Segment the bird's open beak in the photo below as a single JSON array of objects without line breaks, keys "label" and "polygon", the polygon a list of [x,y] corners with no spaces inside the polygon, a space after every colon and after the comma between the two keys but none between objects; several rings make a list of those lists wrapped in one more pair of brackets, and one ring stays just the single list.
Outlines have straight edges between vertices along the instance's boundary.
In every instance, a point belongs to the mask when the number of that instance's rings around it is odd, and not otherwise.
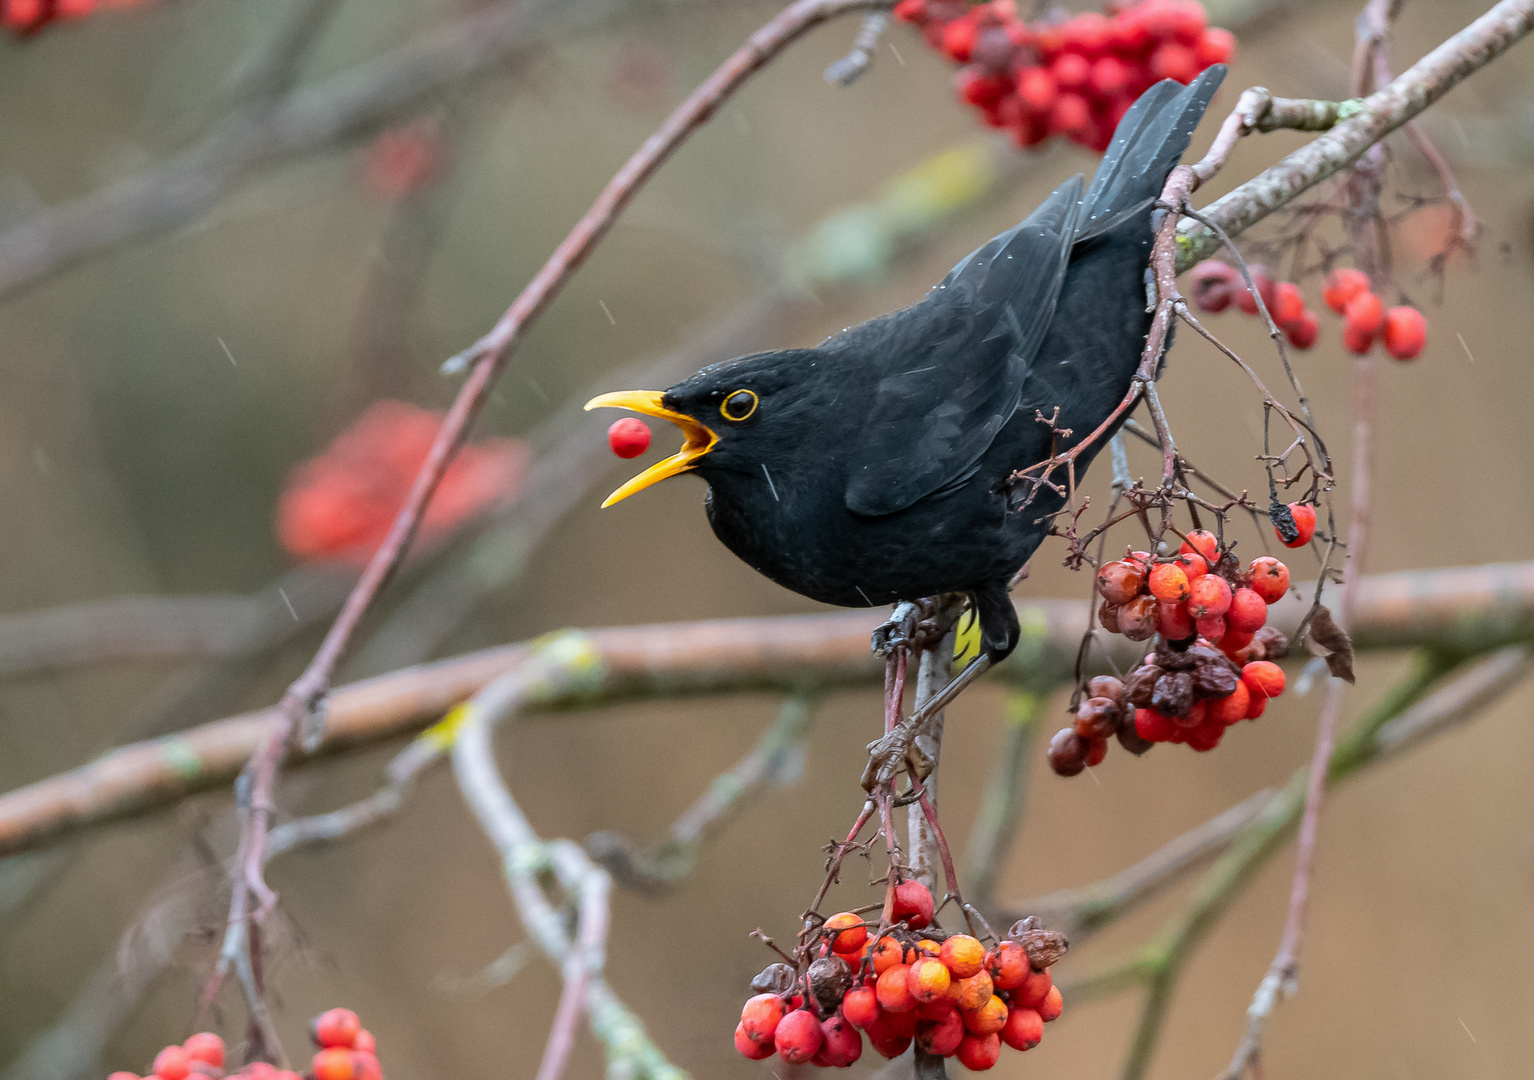
[{"label": "bird's open beak", "polygon": [[584,410],[605,407],[626,408],[642,414],[668,420],[680,428],[686,438],[679,452],[656,463],[615,490],[601,505],[605,508],[664,479],[691,470],[699,459],[708,453],[719,440],[716,433],[690,416],[665,408],[662,403],[663,393],[658,391],[621,391],[599,395],[586,403]]}]

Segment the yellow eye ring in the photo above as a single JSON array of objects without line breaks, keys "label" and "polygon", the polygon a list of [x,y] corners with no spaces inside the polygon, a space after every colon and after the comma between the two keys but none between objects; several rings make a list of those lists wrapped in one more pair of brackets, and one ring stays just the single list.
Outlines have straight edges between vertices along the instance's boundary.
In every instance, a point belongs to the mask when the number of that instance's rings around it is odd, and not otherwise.
[{"label": "yellow eye ring", "polygon": [[[727,395],[721,403],[719,411],[724,418],[733,422],[741,422],[753,415],[759,405],[759,399],[756,393],[748,389],[739,389]],[[744,407],[744,412],[739,410]]]}]

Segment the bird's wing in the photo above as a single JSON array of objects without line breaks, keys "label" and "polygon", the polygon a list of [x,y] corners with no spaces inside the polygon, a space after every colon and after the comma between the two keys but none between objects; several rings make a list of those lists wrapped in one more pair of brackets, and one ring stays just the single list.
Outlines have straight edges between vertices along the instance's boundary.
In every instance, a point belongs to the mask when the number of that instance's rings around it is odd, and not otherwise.
[{"label": "bird's wing", "polygon": [[1025,376],[1051,322],[1081,214],[1083,185],[1079,176],[1063,184],[1023,222],[965,257],[924,301],[872,326],[862,345],[876,347],[881,354],[869,361],[888,369],[878,380],[863,431],[847,435],[856,445],[851,454],[845,504],[856,513],[873,516],[894,513],[969,475],[1018,405]]}]

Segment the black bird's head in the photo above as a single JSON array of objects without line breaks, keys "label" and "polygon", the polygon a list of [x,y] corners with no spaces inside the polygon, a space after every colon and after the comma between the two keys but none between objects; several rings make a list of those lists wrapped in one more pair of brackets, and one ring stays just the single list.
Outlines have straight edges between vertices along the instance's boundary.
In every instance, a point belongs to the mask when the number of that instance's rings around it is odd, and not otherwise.
[{"label": "black bird's head", "polygon": [[809,350],[787,350],[750,356],[709,366],[665,391],[621,391],[599,395],[586,403],[585,410],[603,407],[623,408],[672,422],[684,433],[681,451],[661,460],[619,487],[602,504],[604,508],[664,479],[696,469],[712,482],[733,471],[757,473],[762,464],[775,465],[794,447],[807,420],[805,384],[815,382],[816,361],[808,357]]}]

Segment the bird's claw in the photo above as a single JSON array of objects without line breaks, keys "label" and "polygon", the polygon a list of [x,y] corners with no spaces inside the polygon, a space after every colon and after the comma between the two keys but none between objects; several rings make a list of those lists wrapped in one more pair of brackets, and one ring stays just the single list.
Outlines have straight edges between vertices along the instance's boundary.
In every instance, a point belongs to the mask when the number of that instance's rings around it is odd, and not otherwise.
[{"label": "bird's claw", "polygon": [[905,601],[897,605],[889,618],[871,633],[871,650],[880,657],[887,657],[897,649],[910,648],[914,645],[923,612],[920,603]]}]

